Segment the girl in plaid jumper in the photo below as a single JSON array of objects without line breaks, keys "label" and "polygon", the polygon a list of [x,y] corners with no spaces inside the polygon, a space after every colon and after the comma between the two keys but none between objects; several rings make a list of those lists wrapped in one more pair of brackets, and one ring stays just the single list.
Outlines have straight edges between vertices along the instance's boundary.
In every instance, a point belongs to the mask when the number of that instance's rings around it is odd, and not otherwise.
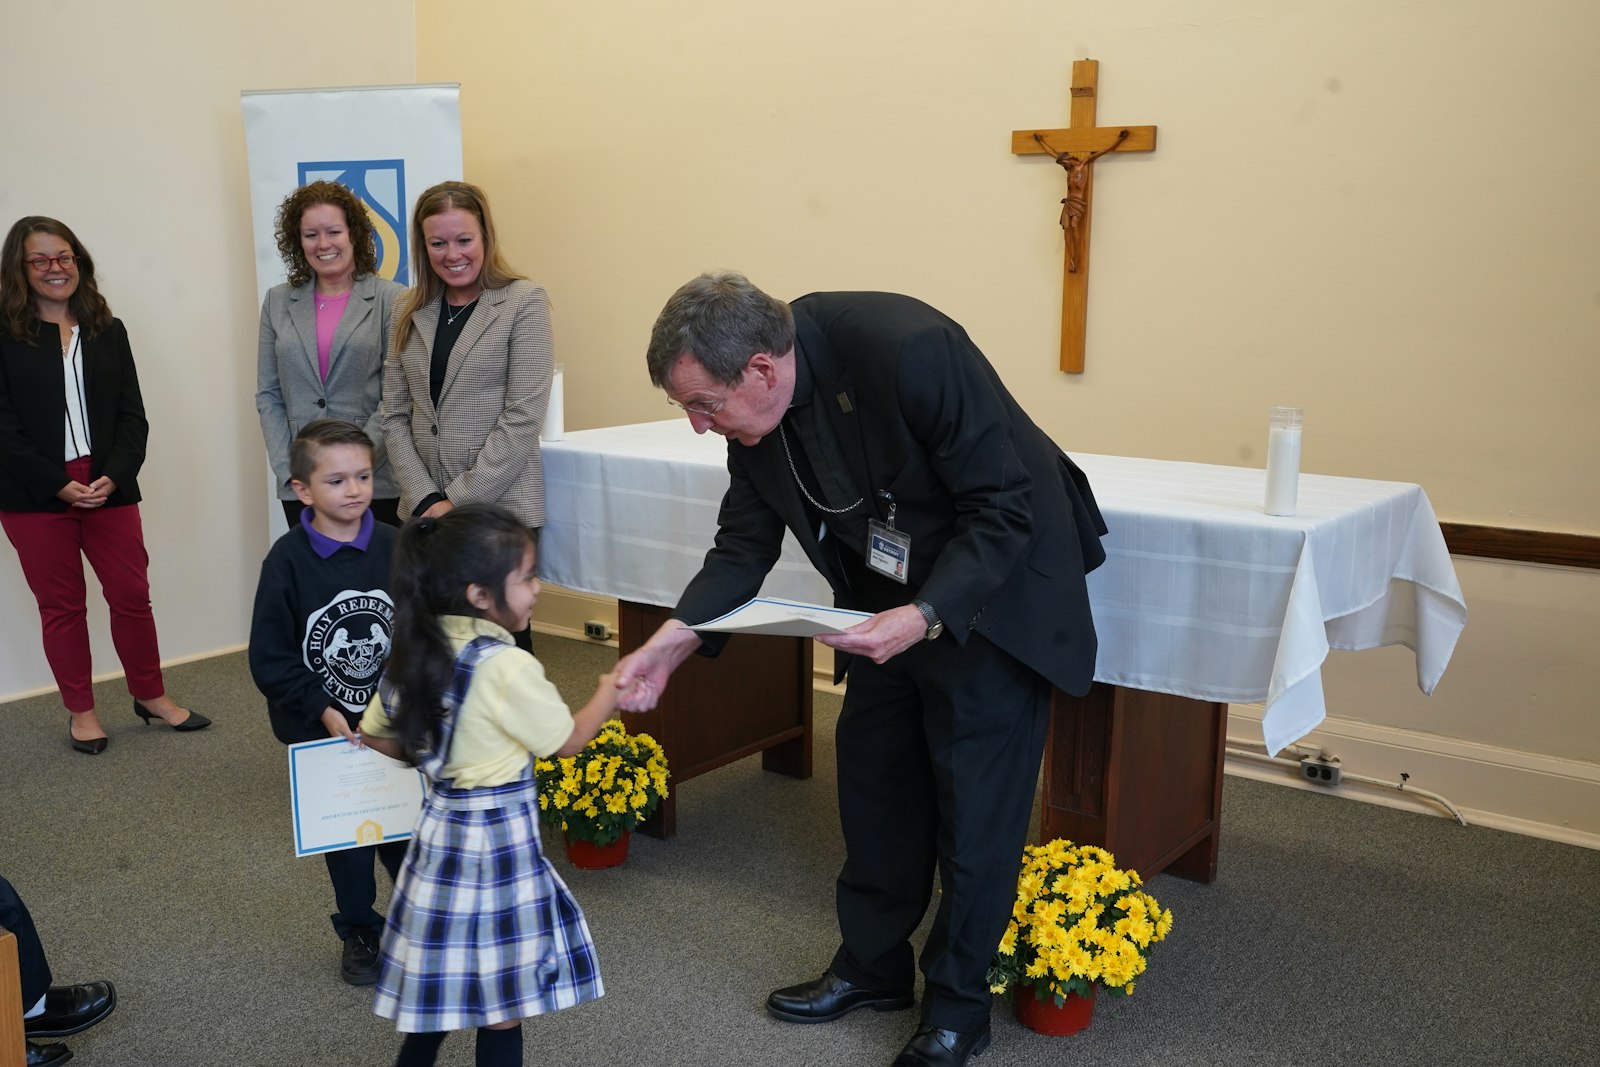
[{"label": "girl in plaid jumper", "polygon": [[431,1066],[448,1031],[476,1028],[478,1066],[522,1064],[521,1019],[597,998],[604,993],[593,945],[582,911],[541,851],[533,757],[574,754],[592,739],[617,705],[613,678],[603,675],[589,703],[571,714],[535,658],[514,645],[511,634],[527,628],[539,590],[533,539],[521,521],[495,505],[463,505],[435,518],[412,521],[400,532],[390,590],[395,603],[393,646],[380,687],[360,726],[366,745],[419,766],[432,783],[394,892],[381,950],[381,971],[373,1008],[406,1035],[395,1067]]}]

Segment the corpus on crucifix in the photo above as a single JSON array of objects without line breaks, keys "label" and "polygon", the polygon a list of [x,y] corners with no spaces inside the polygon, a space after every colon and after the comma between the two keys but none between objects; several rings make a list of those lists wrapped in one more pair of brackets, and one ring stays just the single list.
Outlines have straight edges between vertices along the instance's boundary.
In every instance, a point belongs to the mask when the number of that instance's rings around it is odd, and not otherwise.
[{"label": "corpus on crucifix", "polygon": [[1065,239],[1065,256],[1060,367],[1066,373],[1082,373],[1084,366],[1090,226],[1092,201],[1092,164],[1107,153],[1154,150],[1156,130],[1155,126],[1095,127],[1098,61],[1074,61],[1069,128],[1013,131],[1012,153],[1024,155],[1041,154],[1050,155],[1067,174],[1068,194],[1061,201],[1060,225]]}]

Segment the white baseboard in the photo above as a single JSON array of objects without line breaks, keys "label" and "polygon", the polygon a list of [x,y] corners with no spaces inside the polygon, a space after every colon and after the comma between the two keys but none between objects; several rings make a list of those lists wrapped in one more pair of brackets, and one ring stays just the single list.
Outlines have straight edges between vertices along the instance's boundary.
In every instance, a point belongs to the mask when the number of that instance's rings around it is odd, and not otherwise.
[{"label": "white baseboard", "polygon": [[[532,626],[534,632],[617,647],[618,607],[615,598],[601,597],[551,585],[542,585],[542,590],[534,614]],[[586,636],[584,627],[587,622],[601,622],[606,628],[609,636],[604,641]]]},{"label": "white baseboard", "polygon": [[[1398,784],[1405,773],[1408,786],[1440,794],[1458,809],[1469,823],[1600,850],[1600,764],[1567,759],[1356,721],[1329,718],[1299,745],[1320,748],[1324,756],[1337,757],[1344,772]],[[1404,791],[1346,781],[1332,789],[1303,780],[1296,771],[1229,756],[1224,769],[1230,774],[1311,791],[1331,792],[1344,798],[1451,818],[1441,805]],[[1230,746],[1261,751],[1261,709],[1256,706],[1231,705],[1228,734]]]},{"label": "white baseboard", "polygon": [[[244,643],[161,660],[161,665],[163,669],[224,655],[245,651],[248,646]],[[52,684],[45,686],[0,696],[0,703],[7,703],[57,693],[59,688]],[[115,680],[125,677],[123,670],[116,670],[92,676],[92,685]]]}]

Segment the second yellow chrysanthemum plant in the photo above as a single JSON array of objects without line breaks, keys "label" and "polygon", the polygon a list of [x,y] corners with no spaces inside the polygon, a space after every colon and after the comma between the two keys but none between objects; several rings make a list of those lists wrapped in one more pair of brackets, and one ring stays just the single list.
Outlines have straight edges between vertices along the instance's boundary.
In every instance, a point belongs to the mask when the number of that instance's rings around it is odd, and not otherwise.
[{"label": "second yellow chrysanthemum plant", "polygon": [[601,846],[611,844],[651,815],[668,790],[666,757],[659,743],[647,733],[628,734],[619,720],[609,720],[587,746],[571,757],[535,761],[542,821],[565,832],[568,838]]},{"label": "second yellow chrysanthemum plant", "polygon": [[1173,915],[1142,889],[1139,873],[1117,869],[1112,853],[1094,846],[1079,846],[1059,839],[1026,847],[1013,914],[988,972],[991,991],[1001,994],[1017,984],[1031,989],[1038,999],[1052,999],[1060,1007],[1068,993],[1087,997],[1096,985],[1115,995],[1132,994],[1136,978],[1146,970],[1149,946],[1164,939],[1172,927]]}]

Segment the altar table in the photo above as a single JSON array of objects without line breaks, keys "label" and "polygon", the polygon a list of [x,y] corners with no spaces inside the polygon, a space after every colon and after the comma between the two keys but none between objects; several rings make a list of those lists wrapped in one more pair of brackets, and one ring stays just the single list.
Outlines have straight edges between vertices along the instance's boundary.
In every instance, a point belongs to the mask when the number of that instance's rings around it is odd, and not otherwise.
[{"label": "altar table", "polygon": [[[1417,485],[1306,474],[1301,476],[1296,517],[1263,514],[1263,470],[1071,453],[1088,477],[1107,523],[1106,562],[1087,579],[1099,642],[1095,686],[1084,699],[1056,693],[1045,765],[1044,834],[1104,845],[1147,876],[1164,868],[1205,881],[1214,875],[1227,704],[1262,703],[1264,745],[1274,754],[1313,730],[1326,714],[1320,669],[1330,650],[1402,644],[1415,651],[1419,688],[1431,694],[1449,661],[1467,612],[1432,506]],[[573,432],[543,446],[548,518],[540,542],[540,577],[557,585],[619,599],[620,641],[625,653],[648,637],[697,570],[715,535],[718,506],[727,485],[726,442],[678,420]],[[768,768],[801,777],[810,774],[810,642],[738,635],[716,661],[694,657],[678,671],[656,717],[645,722],[666,748],[675,783],[759,750]],[[831,604],[832,594],[790,537],[762,591],[764,595]],[[668,807],[656,831],[671,834],[674,814]]]}]

